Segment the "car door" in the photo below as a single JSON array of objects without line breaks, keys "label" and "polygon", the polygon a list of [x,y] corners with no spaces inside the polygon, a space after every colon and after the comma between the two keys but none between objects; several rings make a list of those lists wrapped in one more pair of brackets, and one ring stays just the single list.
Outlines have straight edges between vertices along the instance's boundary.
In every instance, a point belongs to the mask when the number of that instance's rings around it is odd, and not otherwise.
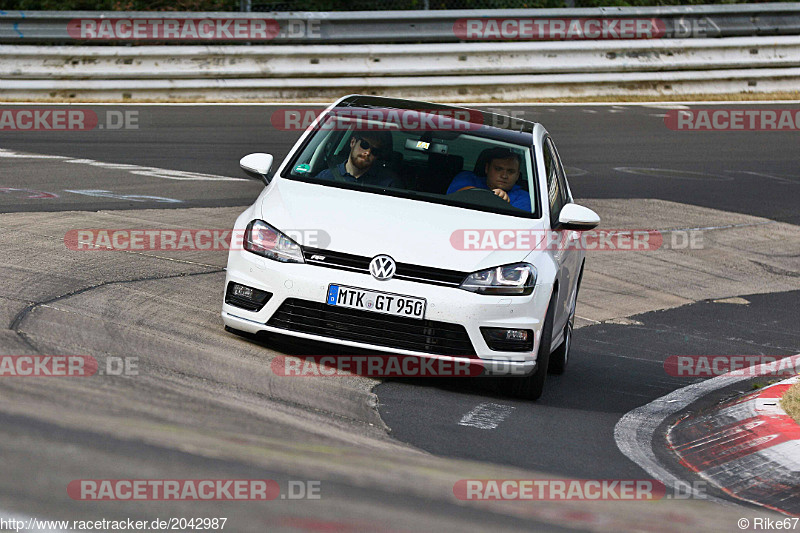
[{"label": "car door", "polygon": [[[582,256],[581,252],[576,245],[580,236],[577,232],[570,230],[556,230],[551,242],[556,242],[551,253],[558,266],[559,291],[556,303],[556,310],[554,319],[553,340],[557,340],[570,312]],[[544,156],[548,193],[548,202],[550,209],[550,227],[555,228],[558,224],[558,219],[563,206],[573,201],[566,181],[566,177],[563,167],[552,139],[548,135],[544,142]]]}]

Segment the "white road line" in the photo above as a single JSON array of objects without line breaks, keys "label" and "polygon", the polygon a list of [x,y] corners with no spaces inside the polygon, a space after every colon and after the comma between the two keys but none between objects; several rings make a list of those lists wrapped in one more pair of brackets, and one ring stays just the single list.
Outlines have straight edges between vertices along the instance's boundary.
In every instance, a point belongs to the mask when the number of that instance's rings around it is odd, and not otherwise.
[{"label": "white road line", "polygon": [[127,164],[106,163],[89,159],[67,159],[65,163],[81,164],[113,170],[117,170],[126,171],[132,174],[172,180],[211,181],[249,181],[245,178],[238,178],[191,172]]},{"label": "white road line", "polygon": [[657,178],[679,179],[697,181],[731,181],[735,177],[723,176],[701,172],[662,168],[646,167],[614,167],[613,170],[628,174]]},{"label": "white road line", "polygon": [[163,203],[182,203],[182,200],[164,197],[145,195],[125,195],[117,194],[107,190],[95,189],[87,189],[83,190],[63,190],[66,192],[94,197],[109,198],[140,202],[153,201]]},{"label": "white road line", "polygon": [[[616,443],[621,452],[656,479],[671,487],[686,486],[685,482],[674,475],[662,465],[656,457],[652,444],[656,430],[667,418],[680,411],[700,398],[716,390],[770,371],[768,362],[755,367],[744,375],[739,376],[726,374],[684,387],[625,414],[615,426],[614,435]],[[706,494],[698,494],[693,487],[692,492],[695,497],[730,505],[731,502],[713,497]],[[800,355],[795,355],[794,365],[800,364]]]},{"label": "white road line", "polygon": [[466,414],[462,418],[458,425],[478,428],[481,429],[494,429],[504,420],[508,417],[515,408],[510,406],[494,403],[481,403]]},{"label": "white road line", "polygon": [[733,173],[747,174],[759,177],[764,177],[775,180],[780,182],[794,185],[799,182],[795,179],[795,180],[788,178],[766,173],[750,171],[734,171],[726,170],[726,172]]},{"label": "white road line", "polygon": [[63,156],[47,155],[24,153],[15,152],[10,150],[4,149],[0,149],[0,158],[12,158],[35,159],[58,159],[62,160],[67,158]]},{"label": "white road line", "polygon": [[74,164],[82,164],[102,168],[127,172],[131,174],[171,180],[210,181],[251,181],[246,178],[238,178],[193,172],[168,169],[128,164],[108,163],[88,159],[18,152],[0,148],[0,158],[39,159],[52,159]]},{"label": "white road line", "polygon": [[654,109],[675,110],[687,110],[691,108],[687,105],[677,104],[670,104],[668,105],[642,105],[645,107]]},{"label": "white road line", "polygon": [[779,223],[774,220],[767,220],[762,222],[750,223],[733,224],[717,226],[698,227],[673,229],[669,230],[658,230],[662,233],[682,232],[691,231],[706,231],[724,229],[728,229],[746,227],[752,227]]}]

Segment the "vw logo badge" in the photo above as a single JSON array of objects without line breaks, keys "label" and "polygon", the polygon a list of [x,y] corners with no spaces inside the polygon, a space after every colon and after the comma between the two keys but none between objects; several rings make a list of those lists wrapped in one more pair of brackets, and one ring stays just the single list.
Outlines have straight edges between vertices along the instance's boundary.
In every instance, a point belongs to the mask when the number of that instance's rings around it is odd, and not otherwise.
[{"label": "vw logo badge", "polygon": [[370,263],[369,268],[370,273],[378,280],[386,280],[390,279],[394,276],[396,269],[396,265],[393,259],[387,255],[378,255],[373,258]]}]

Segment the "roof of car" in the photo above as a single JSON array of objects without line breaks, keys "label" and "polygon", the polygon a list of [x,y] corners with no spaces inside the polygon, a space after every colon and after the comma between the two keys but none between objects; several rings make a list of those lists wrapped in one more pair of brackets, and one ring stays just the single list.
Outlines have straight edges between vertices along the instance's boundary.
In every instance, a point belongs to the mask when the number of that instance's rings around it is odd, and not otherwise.
[{"label": "roof of car", "polygon": [[337,107],[382,108],[423,111],[467,111],[466,116],[470,116],[469,122],[495,128],[521,133],[532,134],[537,123],[513,117],[469,108],[419,101],[364,95],[351,95],[340,101]]}]

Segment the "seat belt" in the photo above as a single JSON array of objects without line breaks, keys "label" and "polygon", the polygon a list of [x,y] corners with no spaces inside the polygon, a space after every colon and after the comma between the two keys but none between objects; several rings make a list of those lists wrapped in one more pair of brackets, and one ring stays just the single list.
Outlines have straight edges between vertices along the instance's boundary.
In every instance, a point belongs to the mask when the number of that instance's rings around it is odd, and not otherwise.
[{"label": "seat belt", "polygon": [[338,167],[338,164],[332,163],[329,167],[333,175],[335,181],[346,182],[348,182],[341,173]]}]

